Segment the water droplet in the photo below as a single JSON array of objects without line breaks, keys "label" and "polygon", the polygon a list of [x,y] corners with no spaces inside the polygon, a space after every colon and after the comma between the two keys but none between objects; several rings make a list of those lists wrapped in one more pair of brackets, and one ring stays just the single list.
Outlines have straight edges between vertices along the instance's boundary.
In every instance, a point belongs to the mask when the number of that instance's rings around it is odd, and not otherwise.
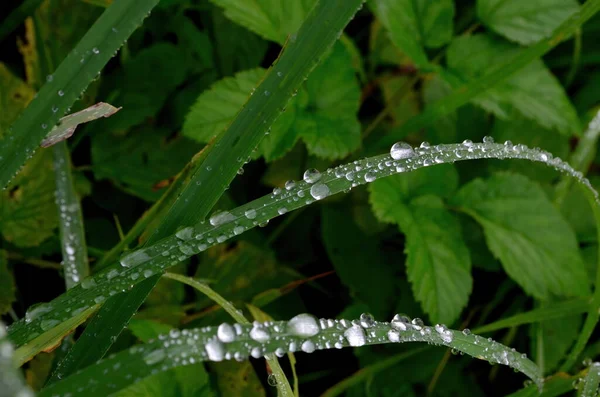
[{"label": "water droplet", "polygon": [[360,323],[363,328],[370,328],[375,325],[375,321],[373,317],[370,313],[362,313],[359,319]]},{"label": "water droplet", "polygon": [[264,94],[265,96],[269,96],[270,94],[270,92],[266,90],[265,89]]},{"label": "water droplet", "polygon": [[162,349],[158,349],[160,350],[155,350],[145,355],[143,359],[147,365],[152,365],[156,364],[160,362],[166,358],[166,354],[164,350]]},{"label": "water droplet", "polygon": [[152,259],[143,248],[139,250],[133,251],[122,256],[119,261],[120,261],[121,266],[128,268],[137,266],[146,262]]},{"label": "water droplet", "polygon": [[217,332],[217,336],[220,341],[224,343],[229,343],[234,341],[236,337],[236,334],[234,328],[230,325],[226,323],[223,323],[218,327]]},{"label": "water droplet", "polygon": [[107,274],[106,276],[108,280],[110,280],[114,278],[119,275],[119,272],[115,269],[111,269]]},{"label": "water droplet", "polygon": [[182,240],[186,241],[192,239],[193,231],[194,230],[193,227],[186,227],[176,232],[176,237]]},{"label": "water droplet", "polygon": [[345,176],[348,181],[350,181],[354,180],[355,177],[353,172],[348,172]]},{"label": "water droplet", "polygon": [[98,48],[94,47],[92,50],[93,53],[95,54],[99,54],[100,52]]},{"label": "water droplet", "polygon": [[410,324],[410,319],[406,316],[398,314],[396,314],[393,318],[391,322],[391,326],[396,329],[402,331],[406,331],[407,329],[407,325]]},{"label": "water droplet", "polygon": [[306,353],[311,353],[315,351],[315,344],[311,340],[307,340],[303,342],[301,346],[301,350]]},{"label": "water droplet", "polygon": [[483,142],[486,143],[494,143],[494,138],[490,136],[486,136],[483,138]]},{"label": "water droplet", "polygon": [[53,75],[49,74],[51,75],[47,75],[46,80],[48,82],[52,82],[53,80]]},{"label": "water droplet", "polygon": [[350,346],[357,347],[362,346],[366,343],[366,339],[364,331],[361,326],[357,324],[353,324],[350,328],[346,329],[344,333],[344,336],[347,340]]},{"label": "water droplet", "polygon": [[273,189],[273,195],[276,195],[274,196],[281,194],[281,188],[277,187]]},{"label": "water droplet", "polygon": [[405,159],[413,157],[415,154],[413,149],[410,145],[405,142],[397,142],[391,147],[390,152],[391,157],[395,160]]},{"label": "water droplet", "polygon": [[376,178],[376,174],[372,172],[368,172],[364,174],[364,179],[368,182],[373,182]]},{"label": "water droplet", "polygon": [[60,96],[60,97],[64,96],[64,91],[60,90],[58,92],[58,96]]},{"label": "water droplet", "polygon": [[317,200],[319,200],[325,198],[330,195],[330,190],[328,186],[322,183],[318,183],[312,186],[311,185],[310,193],[313,198]]},{"label": "water droplet", "polygon": [[321,331],[315,317],[309,314],[304,313],[296,316],[289,320],[286,327],[288,332],[296,336],[303,337],[309,337],[317,335]]},{"label": "water droplet", "polygon": [[84,289],[88,289],[93,287],[96,286],[96,283],[93,277],[85,277],[81,283],[81,287]]},{"label": "water droplet", "polygon": [[278,209],[278,213],[279,215],[283,215],[288,212],[287,208],[283,207],[282,207]]},{"label": "water droplet", "polygon": [[312,184],[316,182],[321,178],[321,174],[318,170],[314,169],[308,169],[304,172],[303,179],[306,183]]},{"label": "water droplet", "polygon": [[250,210],[246,210],[244,215],[249,219],[253,219],[256,218],[257,214],[256,210],[252,209],[248,209]]},{"label": "water droplet", "polygon": [[[267,382],[269,385],[274,387],[277,386],[278,382],[276,376],[273,374],[269,374],[267,380]],[[278,73],[280,73],[279,71]]]},{"label": "water droplet", "polygon": [[214,214],[210,217],[209,221],[212,226],[218,226],[234,220],[235,220],[235,216],[233,216],[230,212],[226,211],[222,211]]},{"label": "water droplet", "polygon": [[268,331],[261,326],[257,324],[255,324],[250,332],[250,337],[254,340],[261,343],[269,341],[270,337],[270,335]]},{"label": "water droplet", "polygon": [[25,314],[25,323],[29,323],[37,318],[41,315],[49,312],[52,311],[52,307],[48,304],[46,303],[42,303],[40,304],[36,304],[29,307]]},{"label": "water droplet", "polygon": [[389,342],[396,343],[400,341],[400,335],[398,331],[393,330],[389,330],[387,334]]},{"label": "water droplet", "polygon": [[285,183],[285,189],[288,190],[288,191],[293,189],[296,185],[295,181],[291,180],[290,180]]},{"label": "water droplet", "polygon": [[96,297],[95,296],[94,301],[97,305],[98,304],[102,302],[106,299],[104,296],[101,295]]},{"label": "water droplet", "polygon": [[471,334],[471,333],[470,329],[466,328],[464,329],[463,329],[462,333],[466,336]]},{"label": "water droplet", "polygon": [[235,226],[233,230],[233,233],[236,235],[242,234],[244,231],[244,227],[240,225],[236,226]]},{"label": "water droplet", "polygon": [[467,139],[462,142],[463,147],[464,146],[467,147],[471,147],[473,146],[473,142],[471,140]]}]

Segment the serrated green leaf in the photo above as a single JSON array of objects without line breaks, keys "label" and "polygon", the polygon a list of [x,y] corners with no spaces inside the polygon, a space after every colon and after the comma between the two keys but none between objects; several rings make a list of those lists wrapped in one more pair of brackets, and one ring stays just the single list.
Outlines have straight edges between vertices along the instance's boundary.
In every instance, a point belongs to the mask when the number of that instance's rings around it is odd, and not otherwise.
[{"label": "serrated green leaf", "polygon": [[14,280],[12,273],[8,267],[8,262],[7,258],[6,251],[0,249],[0,315],[7,313],[10,309],[13,303],[16,299],[15,293],[16,291]]},{"label": "serrated green leaf", "polygon": [[226,17],[269,40],[282,44],[288,35],[296,32],[302,23],[306,15],[316,2],[316,0],[260,0],[248,1],[226,0],[210,0],[215,4],[223,8]]},{"label": "serrated green leaf", "polygon": [[565,296],[583,296],[589,293],[589,283],[574,233],[569,225],[551,203],[538,185],[521,175],[500,173],[486,180],[477,179],[462,187],[453,202],[483,226],[489,248],[500,260],[506,272],[529,294],[540,299],[549,299],[552,295]]},{"label": "serrated green leaf", "polygon": [[[323,158],[333,159],[342,158],[360,146],[360,125],[356,117],[359,105],[360,91],[351,62],[351,56],[342,44],[337,43],[322,64],[318,66],[307,81],[304,89],[299,91],[298,96],[287,105],[287,110],[274,124],[259,146],[258,155],[262,154],[266,160],[271,161],[282,156],[291,149],[300,137],[304,140],[310,153]],[[270,92],[252,92],[260,82],[265,73],[264,69],[253,69],[236,74],[233,78],[226,78],[214,84],[211,89],[201,95],[188,114],[183,130],[183,134],[200,142],[207,142],[226,128],[246,101],[250,94],[270,96]]]},{"label": "serrated green leaf", "polygon": [[472,288],[471,263],[468,250],[462,238],[459,223],[455,216],[448,211],[439,197],[433,196],[430,192],[409,201],[406,195],[399,188],[398,176],[393,176],[375,182],[370,185],[370,202],[377,217],[385,222],[398,224],[402,232],[406,235],[407,273],[413,288],[413,293],[431,319],[436,322],[453,323],[466,305]]},{"label": "serrated green leaf", "polygon": [[349,288],[351,295],[368,306],[369,311],[379,318],[388,314],[398,296],[394,292],[394,282],[395,270],[384,255],[377,238],[365,235],[348,215],[350,208],[343,207],[325,206],[322,212],[322,238],[330,260],[341,282]]},{"label": "serrated green leaf", "polygon": [[[493,113],[500,118],[509,118],[512,111],[516,111],[525,117],[535,121],[543,127],[556,130],[567,135],[578,134],[581,128],[579,119],[573,106],[559,82],[538,58],[504,81],[495,85],[473,99],[474,103]],[[448,49],[447,58],[450,73],[444,73],[443,77],[455,88],[471,80],[475,80],[487,74],[489,69],[508,60],[520,51],[518,47],[485,34],[478,34],[470,36],[462,36],[453,40]]]},{"label": "serrated green leaf", "polygon": [[114,394],[114,396],[129,397],[182,397],[213,396],[215,395],[211,388],[209,376],[205,369],[203,363],[179,367],[148,377]]},{"label": "serrated green leaf", "polygon": [[158,128],[143,127],[129,132],[125,135],[106,131],[92,135],[92,161],[94,174],[97,179],[109,179],[113,181],[123,190],[149,201],[155,201],[163,194],[168,183],[160,183],[175,176],[201,147],[183,136],[168,140],[169,132]]},{"label": "serrated green leaf", "polygon": [[514,0],[477,0],[477,14],[479,18],[487,27],[509,39],[524,45],[528,45],[547,37],[563,22],[571,15],[579,10],[579,3],[575,0],[530,0],[526,1]]},{"label": "serrated green leaf", "polygon": [[398,48],[409,56],[418,67],[426,67],[429,63],[424,47],[437,48],[447,43],[451,40],[453,32],[454,4],[452,0],[375,0],[375,11],[379,19],[389,32],[391,40]]}]

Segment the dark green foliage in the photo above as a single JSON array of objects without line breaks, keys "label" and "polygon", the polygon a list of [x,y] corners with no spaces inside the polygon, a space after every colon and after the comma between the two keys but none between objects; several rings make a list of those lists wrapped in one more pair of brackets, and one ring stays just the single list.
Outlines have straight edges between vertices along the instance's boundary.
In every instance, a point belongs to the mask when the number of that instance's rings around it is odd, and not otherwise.
[{"label": "dark green foliage", "polygon": [[[108,365],[119,373],[117,396],[273,396],[274,361],[201,363],[171,358],[163,370],[139,356],[93,364],[98,360],[140,343],[150,347],[157,335],[233,321],[214,299],[174,279],[137,275],[129,287],[98,300],[98,307],[77,313],[73,306],[64,321],[43,323],[44,332],[33,335],[21,319],[34,303],[50,301],[64,293],[62,259],[69,230],[87,239],[91,274],[114,265],[123,252],[152,244],[202,220],[217,210],[233,209],[301,177],[307,168],[326,169],[387,151],[392,143],[403,139],[416,148],[425,140],[434,145],[484,139],[538,147],[569,161],[598,187],[600,118],[590,124],[600,110],[600,57],[594,43],[600,42],[600,0],[371,0],[362,9],[360,0],[47,0],[0,3],[0,180],[6,189],[0,192],[0,314],[4,323],[17,325],[7,336],[16,344],[14,358],[24,369],[26,383],[38,392],[47,380],[61,391],[61,379],[86,367],[93,375]],[[572,381],[581,378],[577,393],[592,396],[598,385],[597,367],[578,363],[600,353],[595,328],[600,307],[597,222],[587,194],[544,164],[516,160],[476,160],[428,167],[385,178],[278,217],[267,226],[248,231],[178,263],[168,271],[196,278],[246,313],[284,321],[303,311],[325,318],[355,318],[365,311],[386,322],[397,312],[459,329],[470,328],[528,354],[547,378],[545,396],[572,392]],[[405,343],[284,356],[279,359],[291,385],[297,380],[301,395],[444,396],[537,395],[537,389],[522,385],[522,376],[471,358],[451,355],[443,349]],[[69,137],[58,149],[38,147],[61,117],[81,110],[101,101],[122,109],[108,118],[78,120],[72,138],[63,130],[47,144]],[[66,189],[83,210],[83,230],[62,216],[55,189]],[[73,173],[61,187],[53,168],[53,149]],[[86,330],[64,340],[61,349],[30,363],[23,363],[43,350],[50,351],[79,325]],[[457,333],[460,347],[476,355],[480,347]],[[0,386],[12,379],[22,388],[20,374],[0,374]],[[2,368],[14,357],[0,353]],[[89,380],[81,374],[71,378],[82,385]],[[307,196],[290,198],[290,204],[311,199]],[[87,256],[84,243],[73,257]],[[80,290],[62,295],[86,297]]]}]

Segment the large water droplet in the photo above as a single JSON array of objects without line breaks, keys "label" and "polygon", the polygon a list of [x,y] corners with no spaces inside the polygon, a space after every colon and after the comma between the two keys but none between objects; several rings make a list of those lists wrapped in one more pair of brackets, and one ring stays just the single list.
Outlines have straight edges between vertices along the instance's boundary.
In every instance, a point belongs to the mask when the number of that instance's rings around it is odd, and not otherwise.
[{"label": "large water droplet", "polygon": [[230,325],[226,323],[220,324],[217,330],[217,336],[220,341],[224,343],[229,343],[234,341],[236,337],[236,334],[234,328]]},{"label": "large water droplet", "polygon": [[214,214],[210,217],[209,221],[212,226],[218,226],[234,220],[236,218],[230,212],[226,211],[222,211]]},{"label": "large water droplet", "polygon": [[370,313],[362,313],[359,319],[360,323],[363,328],[370,328],[375,325],[375,321],[373,317]]},{"label": "large water droplet", "polygon": [[310,184],[312,184],[316,182],[321,178],[321,174],[318,170],[314,169],[308,169],[304,172],[303,179],[304,181]]},{"label": "large water droplet", "polygon": [[322,183],[318,183],[312,186],[311,185],[310,193],[313,198],[317,200],[319,200],[325,198],[330,195],[330,190],[328,186]]},{"label": "large water droplet", "polygon": [[41,315],[49,312],[53,309],[52,308],[49,304],[45,303],[40,303],[42,304],[38,304],[30,306],[25,315],[25,323],[29,323],[37,318]]},{"label": "large water droplet", "polygon": [[287,329],[289,333],[297,336],[304,337],[310,337],[316,335],[320,332],[320,328],[317,322],[315,317],[309,314],[304,313],[296,316],[289,320],[287,324]]},{"label": "large water droplet", "polygon": [[176,237],[182,240],[186,241],[191,239],[193,234],[193,227],[186,227],[176,232]]},{"label": "large water droplet", "polygon": [[353,324],[351,327],[345,330],[344,335],[348,342],[350,346],[356,347],[363,346],[366,342],[365,334],[363,328],[357,324]]},{"label": "large water droplet", "polygon": [[256,210],[252,209],[248,209],[250,210],[246,210],[244,215],[249,219],[253,219],[256,218],[257,214]]},{"label": "large water droplet", "polygon": [[303,342],[301,346],[301,350],[306,353],[311,353],[315,351],[315,344],[311,340],[307,340]]},{"label": "large water droplet", "polygon": [[120,261],[121,266],[128,268],[137,266],[152,259],[143,248],[139,250],[133,251],[122,256],[119,261]]},{"label": "large water droplet", "polygon": [[287,180],[289,181],[285,182],[285,189],[288,190],[288,191],[293,189],[296,185],[295,181],[291,180]]},{"label": "large water droplet", "polygon": [[222,361],[224,357],[224,347],[222,343],[216,339],[212,339],[206,343],[205,347],[208,357],[210,361]]},{"label": "large water droplet", "polygon": [[413,157],[415,154],[413,148],[408,143],[404,142],[397,142],[391,147],[390,152],[391,157],[395,160],[405,159]]},{"label": "large water droplet", "polygon": [[96,283],[93,277],[85,277],[81,283],[81,287],[84,289],[88,289],[93,287],[96,286]]},{"label": "large water droplet", "polygon": [[366,182],[373,182],[376,178],[376,174],[372,172],[369,171],[364,174],[364,178]]},{"label": "large water droplet", "polygon": [[254,340],[261,343],[266,342],[270,339],[270,335],[268,331],[261,326],[259,325],[255,324],[251,331],[250,332],[250,337]]}]

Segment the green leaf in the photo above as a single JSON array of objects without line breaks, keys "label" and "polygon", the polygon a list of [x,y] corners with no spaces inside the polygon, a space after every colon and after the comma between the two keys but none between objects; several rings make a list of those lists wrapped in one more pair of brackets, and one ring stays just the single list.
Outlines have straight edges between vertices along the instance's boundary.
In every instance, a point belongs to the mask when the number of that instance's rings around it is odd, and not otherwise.
[{"label": "green leaf", "polygon": [[16,290],[13,276],[11,272],[8,267],[8,263],[6,251],[0,249],[0,315],[6,314],[10,310],[12,303],[16,301],[16,296],[15,294]]},{"label": "green leaf", "polygon": [[[500,118],[508,118],[513,110],[547,128],[556,130],[567,135],[578,134],[581,128],[579,120],[575,110],[560,83],[545,66],[541,60],[536,59],[519,71],[502,82],[495,85],[473,99],[474,103],[493,113]],[[487,74],[489,69],[508,60],[521,50],[517,47],[488,35],[482,34],[464,36],[454,39],[448,48],[447,59],[450,72],[443,75],[455,89],[463,84],[479,78]]]},{"label": "green leaf", "polygon": [[403,190],[401,176],[392,177],[377,181],[370,185],[370,201],[376,215],[381,221],[398,224],[402,232],[406,235],[407,269],[408,277],[412,285],[415,298],[421,303],[424,310],[434,322],[453,323],[467,303],[472,287],[472,279],[470,274],[471,264],[468,250],[462,238],[459,223],[455,216],[445,209],[441,199],[428,193],[410,201]]},{"label": "green leaf", "polygon": [[[338,43],[324,61],[314,71],[297,97],[287,105],[287,110],[273,125],[269,133],[260,144],[258,155],[262,154],[268,162],[278,158],[292,149],[298,138],[302,138],[306,144],[310,153],[323,158],[333,159],[342,158],[360,146],[360,125],[356,117],[359,105],[360,91],[354,71],[351,64],[351,56],[343,45]],[[184,135],[202,142],[206,142],[223,131],[231,122],[265,74],[264,69],[253,69],[236,74],[233,78],[226,78],[216,83],[199,97],[187,117],[183,130]],[[271,96],[269,91],[253,93],[257,95]]]},{"label": "green leaf", "polygon": [[269,40],[283,44],[287,36],[297,31],[308,12],[315,5],[316,0],[260,0],[248,1],[226,0],[210,0],[215,4],[223,8],[226,17]]},{"label": "green leaf", "polygon": [[394,285],[395,271],[384,255],[378,239],[373,236],[368,236],[363,233],[348,215],[351,209],[346,206],[341,207],[325,206],[322,212],[322,224],[321,229],[323,242],[337,275],[343,284],[350,289],[351,295],[368,306],[370,312],[379,318],[388,314],[395,303],[396,297]]},{"label": "green leaf", "polygon": [[[537,326],[542,327],[543,343],[542,350],[543,348],[543,367],[545,373],[551,373],[557,369],[559,363],[562,361],[577,338],[582,324],[582,315],[571,315],[563,318],[543,321]],[[537,345],[537,350],[541,347]]]},{"label": "green leaf", "polygon": [[94,174],[97,179],[109,179],[115,182],[117,186],[130,193],[149,201],[155,201],[165,192],[164,184],[159,183],[175,176],[201,147],[183,136],[169,139],[169,132],[158,128],[143,127],[130,131],[126,135],[105,131],[92,135],[92,161]]},{"label": "green leaf", "polygon": [[145,343],[149,342],[151,340],[157,338],[161,334],[166,334],[173,328],[169,325],[165,324],[155,321],[146,319],[141,319],[135,318],[130,321],[128,327],[130,331],[140,340]]},{"label": "green leaf", "polygon": [[250,361],[239,362],[231,361],[226,361],[210,365],[210,369],[216,379],[216,384],[222,396],[251,397],[266,396],[265,391]]},{"label": "green leaf", "polygon": [[572,230],[538,185],[521,175],[503,173],[497,174],[486,180],[477,179],[462,187],[453,203],[474,218],[483,226],[489,248],[500,260],[507,273],[529,294],[539,299],[548,300],[552,295],[563,296],[583,296],[589,293],[589,283],[575,236]]},{"label": "green leaf", "polygon": [[6,186],[27,159],[37,148],[42,140],[65,112],[72,105],[120,47],[125,39],[135,30],[159,0],[150,0],[142,2],[133,0],[121,0],[113,3],[92,26],[74,49],[61,64],[28,107],[15,122],[10,137],[4,136],[0,143],[0,154],[4,159],[0,168],[0,186]]},{"label": "green leaf", "polygon": [[[209,376],[201,362],[197,364],[174,368],[168,371],[162,372],[144,379],[114,394],[114,396],[129,397],[182,397],[211,396],[215,395],[210,386],[210,381]],[[122,369],[127,371],[127,368]]]},{"label": "green leaf", "polygon": [[437,48],[447,43],[451,40],[453,32],[454,4],[452,0],[375,0],[375,11],[379,19],[389,32],[391,40],[398,48],[409,56],[418,67],[426,67],[429,63],[424,48]]},{"label": "green leaf", "polygon": [[511,40],[524,45],[531,44],[547,37],[563,22],[571,15],[579,10],[579,3],[575,0],[530,0],[526,1],[514,0],[477,0],[477,14],[479,18],[487,27]]}]

